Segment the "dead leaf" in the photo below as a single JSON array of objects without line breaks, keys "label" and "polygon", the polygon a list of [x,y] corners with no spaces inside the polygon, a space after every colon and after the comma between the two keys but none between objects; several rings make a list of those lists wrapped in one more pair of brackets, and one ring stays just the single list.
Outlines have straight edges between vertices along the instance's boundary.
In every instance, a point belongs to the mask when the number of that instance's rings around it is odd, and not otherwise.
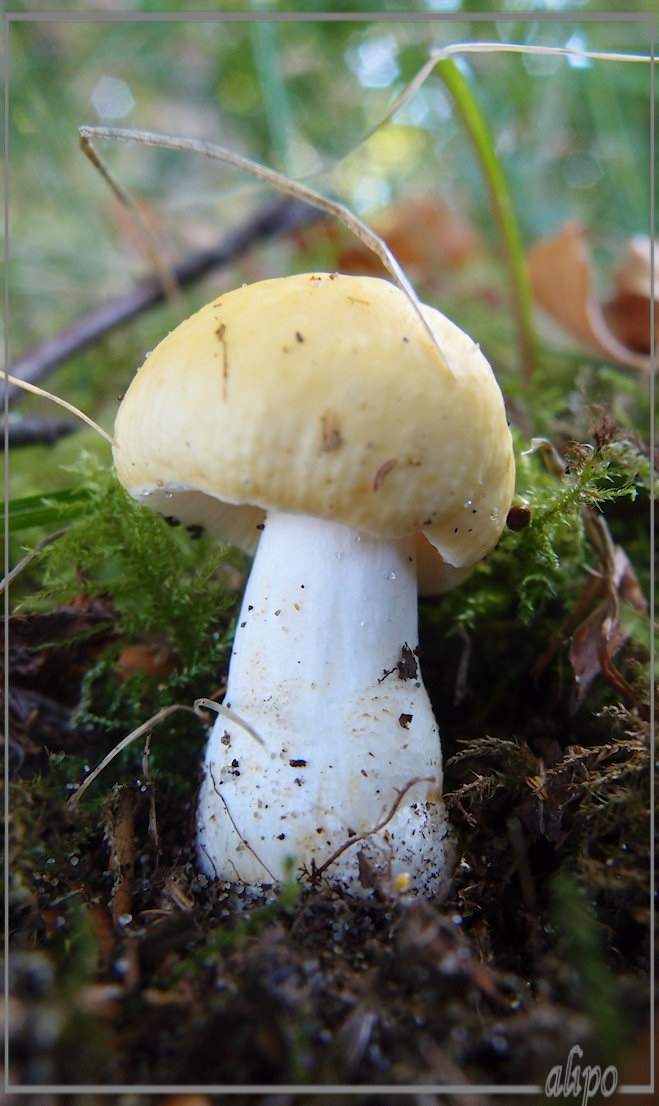
[{"label": "dead leaf", "polygon": [[[392,206],[373,218],[372,228],[381,235],[400,263],[415,280],[433,287],[439,274],[460,269],[481,250],[481,239],[475,230],[447,205],[419,197]],[[306,230],[302,248],[312,246],[320,234],[332,239],[335,247],[337,269],[345,273],[385,275],[379,260],[372,252],[341,229],[326,224]]]},{"label": "dead leaf", "polygon": [[606,320],[618,339],[631,349],[642,354],[650,354],[652,347],[652,321],[654,316],[655,334],[659,315],[659,305],[656,298],[659,293],[656,269],[653,274],[652,240],[646,235],[636,235],[629,240],[620,262],[614,272],[615,294],[603,307]]},{"label": "dead leaf", "polygon": [[628,631],[619,619],[618,607],[622,601],[644,615],[647,611],[647,604],[628,558],[621,546],[614,546],[613,578],[602,601],[576,629],[570,642],[569,655],[577,686],[577,706],[581,703],[594,679],[601,674],[614,684],[627,701],[632,690],[613,664],[613,659],[628,638]]},{"label": "dead leaf", "polygon": [[517,814],[529,834],[543,838],[552,843],[559,842],[565,834],[567,827],[566,821],[571,803],[574,799],[574,792],[567,780],[555,779],[549,783],[545,781],[542,787],[538,787],[536,779],[530,778],[526,781],[531,792],[516,809]]},{"label": "dead leaf", "polygon": [[181,664],[167,644],[155,642],[129,644],[122,649],[117,661],[117,674],[123,682],[136,674],[141,674],[166,680]]},{"label": "dead leaf", "polygon": [[[611,329],[594,290],[593,268],[583,225],[574,221],[567,221],[554,235],[539,242],[531,249],[528,258],[528,268],[533,294],[538,304],[569,334],[607,359],[632,368],[649,370],[650,358],[624,343]],[[650,306],[648,301],[646,310],[649,318]],[[624,328],[618,327],[619,333],[625,334]]]}]

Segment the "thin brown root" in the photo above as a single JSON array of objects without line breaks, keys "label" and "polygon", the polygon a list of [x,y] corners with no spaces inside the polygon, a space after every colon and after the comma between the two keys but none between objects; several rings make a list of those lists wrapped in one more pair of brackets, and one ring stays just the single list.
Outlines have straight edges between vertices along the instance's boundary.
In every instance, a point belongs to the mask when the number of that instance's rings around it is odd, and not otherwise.
[{"label": "thin brown root", "polygon": [[397,792],[396,798],[391,808],[383,820],[370,829],[356,835],[342,844],[320,867],[313,869],[313,879],[319,878],[326,870],[333,863],[349,848],[355,844],[366,839],[382,830],[392,819],[406,794],[412,787],[421,782],[435,782],[435,778],[428,776],[417,776],[408,781],[401,790]]},{"label": "thin brown root", "polygon": [[[274,883],[278,883],[277,879],[258,855],[238,828],[228,807],[226,800],[219,789],[212,771],[212,767],[209,766],[209,772],[213,786],[214,791],[223,803],[225,810],[233,828],[241,842],[263,868]],[[238,873],[231,861],[238,878]]]}]

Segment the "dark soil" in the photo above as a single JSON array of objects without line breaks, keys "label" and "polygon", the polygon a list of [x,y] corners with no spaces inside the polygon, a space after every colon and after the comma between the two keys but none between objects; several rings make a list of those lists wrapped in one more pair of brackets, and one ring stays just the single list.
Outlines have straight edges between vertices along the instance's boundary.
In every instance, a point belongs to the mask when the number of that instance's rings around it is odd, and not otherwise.
[{"label": "dark soil", "polygon": [[[83,763],[96,764],[108,748],[108,738],[75,714],[83,679],[112,638],[112,605],[98,602],[11,620],[10,707],[9,1076],[11,1085],[34,1089],[33,1103],[58,1101],[39,1086],[134,1088],[129,1103],[141,1101],[138,1088],[250,1088],[261,1103],[297,1101],[290,1089],[298,1086],[313,1102],[336,1101],[322,1087],[352,1087],[354,1101],[400,1101],[391,1088],[417,1088],[417,1102],[480,1104],[498,1101],[486,1088],[541,1087],[577,1044],[589,1066],[615,1067],[621,1082],[648,1083],[649,951],[648,727],[640,712],[617,707],[604,721],[591,717],[586,745],[491,736],[473,741],[466,750],[453,737],[456,721],[447,710],[447,799],[455,834],[455,873],[441,901],[427,902],[394,893],[384,878],[353,898],[332,887],[331,870],[313,887],[307,878],[258,895],[209,880],[196,870],[193,849],[195,780],[179,784],[150,775],[148,758],[108,770],[77,808],[66,804]],[[600,801],[616,783],[618,816],[612,818]],[[513,1100],[544,1101],[544,1095],[532,1093]],[[180,1094],[194,1106],[210,1099]],[[432,684],[432,648],[426,656]]]}]

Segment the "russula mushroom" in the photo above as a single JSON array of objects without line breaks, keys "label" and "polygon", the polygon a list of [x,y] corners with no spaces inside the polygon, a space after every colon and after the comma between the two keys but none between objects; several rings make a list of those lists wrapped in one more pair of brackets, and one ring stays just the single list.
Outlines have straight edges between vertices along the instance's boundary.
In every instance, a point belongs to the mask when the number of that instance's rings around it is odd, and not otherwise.
[{"label": "russula mushroom", "polygon": [[292,867],[318,871],[335,855],[327,876],[355,888],[366,870],[381,870],[412,890],[433,895],[445,881],[447,823],[441,798],[442,770],[439,734],[417,660],[417,593],[440,593],[460,582],[495,545],[506,520],[514,483],[513,452],[501,392],[479,347],[437,310],[422,308],[436,345],[405,293],[383,278],[308,274],[267,280],[223,294],[181,324],[149,354],[122,401],[115,427],[117,477],[134,498],[188,525],[199,525],[255,554],[236,630],[224,705],[208,740],[198,807],[198,853],[201,866],[210,876],[257,885],[280,881]]}]

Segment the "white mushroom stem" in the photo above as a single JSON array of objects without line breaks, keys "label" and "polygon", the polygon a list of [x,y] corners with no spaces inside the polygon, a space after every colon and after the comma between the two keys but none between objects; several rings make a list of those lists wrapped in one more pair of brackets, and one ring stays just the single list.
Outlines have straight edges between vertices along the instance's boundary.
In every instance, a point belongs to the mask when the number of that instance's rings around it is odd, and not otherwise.
[{"label": "white mushroom stem", "polygon": [[[199,803],[198,846],[202,866],[210,876],[257,885],[281,880],[291,870],[319,868],[350,839],[355,841],[326,870],[327,878],[358,885],[360,852],[375,867],[420,891],[433,894],[444,880],[446,823],[441,797],[442,772],[439,734],[417,663],[418,630],[415,539],[381,540],[337,524],[284,513],[270,513],[267,518],[243,600],[231,660],[225,705],[260,735],[263,745],[245,728],[219,714],[208,743]],[[369,833],[394,809],[393,815],[377,833]]]}]

